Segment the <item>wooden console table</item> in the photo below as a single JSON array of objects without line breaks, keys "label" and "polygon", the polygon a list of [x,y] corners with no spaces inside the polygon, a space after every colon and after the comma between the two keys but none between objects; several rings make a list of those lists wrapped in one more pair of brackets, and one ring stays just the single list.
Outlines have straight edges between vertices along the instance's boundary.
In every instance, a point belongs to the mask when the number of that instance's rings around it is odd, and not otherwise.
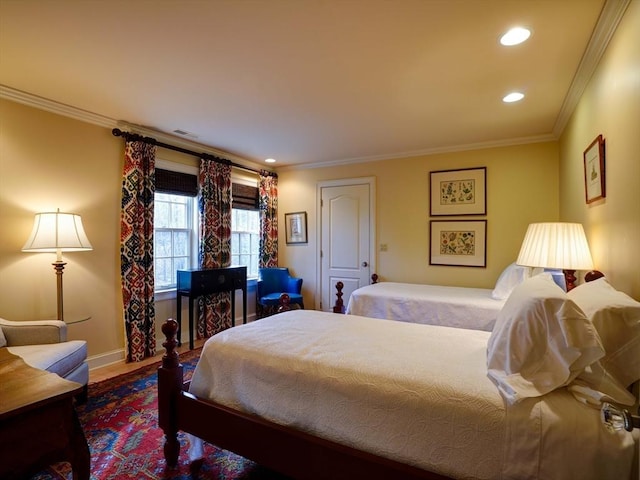
[{"label": "wooden console table", "polygon": [[0,348],[0,479],[23,479],[56,462],[67,461],[71,463],[74,480],[90,480],[90,454],[86,439],[74,407],[74,396],[82,392],[82,385],[61,378],[57,375],[27,365],[22,358],[11,353],[6,348]]},{"label": "wooden console table", "polygon": [[235,290],[242,290],[243,296],[243,323],[247,322],[247,285],[246,266],[197,270],[199,269],[177,270],[177,315],[176,320],[179,326],[177,337],[179,344],[181,340],[181,332],[182,296],[187,296],[189,300],[189,348],[194,349],[193,336],[193,320],[194,300],[201,296],[216,293],[231,292],[231,309],[232,324],[235,325]]}]

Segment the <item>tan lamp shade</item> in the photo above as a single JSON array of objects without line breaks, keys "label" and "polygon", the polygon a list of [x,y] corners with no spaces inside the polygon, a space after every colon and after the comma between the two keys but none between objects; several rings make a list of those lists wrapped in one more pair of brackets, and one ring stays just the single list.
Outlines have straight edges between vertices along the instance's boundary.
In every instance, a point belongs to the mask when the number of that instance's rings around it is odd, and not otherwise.
[{"label": "tan lamp shade", "polygon": [[87,251],[93,249],[84,231],[81,218],[79,215],[71,213],[63,213],[58,210],[57,212],[51,212],[39,213],[35,215],[33,227],[31,234],[22,249],[23,252],[56,252]]},{"label": "tan lamp shade", "polygon": [[57,279],[57,312],[59,320],[64,320],[63,293],[63,286],[62,275],[66,263],[62,261],[62,252],[89,251],[93,249],[85,233],[80,216],[72,213],[63,213],[58,210],[54,212],[36,213],[31,234],[22,249],[23,252],[56,252],[57,260],[53,264]]}]

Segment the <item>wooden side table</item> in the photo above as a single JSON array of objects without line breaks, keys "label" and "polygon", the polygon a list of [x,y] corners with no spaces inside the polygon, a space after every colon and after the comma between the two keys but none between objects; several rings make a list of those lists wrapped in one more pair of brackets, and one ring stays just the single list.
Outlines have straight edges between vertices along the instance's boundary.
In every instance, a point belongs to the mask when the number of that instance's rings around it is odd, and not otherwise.
[{"label": "wooden side table", "polygon": [[12,354],[5,348],[0,348],[0,478],[10,480],[23,479],[56,462],[67,461],[71,463],[74,480],[90,480],[90,454],[87,442],[74,407],[74,396],[82,391],[82,385],[61,378],[57,375],[27,365],[22,358]]}]

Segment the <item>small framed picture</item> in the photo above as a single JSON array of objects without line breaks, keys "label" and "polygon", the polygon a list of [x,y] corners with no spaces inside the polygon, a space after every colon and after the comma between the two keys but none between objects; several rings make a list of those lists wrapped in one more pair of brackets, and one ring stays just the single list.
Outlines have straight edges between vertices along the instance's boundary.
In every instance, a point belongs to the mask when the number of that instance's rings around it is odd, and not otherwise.
[{"label": "small framed picture", "polygon": [[605,185],[605,145],[602,135],[598,135],[595,139],[584,152],[584,174],[586,202],[588,204],[605,197],[606,196]]},{"label": "small framed picture", "polygon": [[465,221],[447,220],[438,221],[432,220],[430,224],[430,265],[462,266],[473,267],[486,267],[486,220],[469,220]]},{"label": "small framed picture", "polygon": [[445,215],[449,216],[458,215],[486,215],[486,166],[481,168],[465,169],[430,172],[430,212],[431,216]]},{"label": "small framed picture", "polygon": [[288,244],[303,244],[308,242],[307,237],[307,212],[294,212],[292,213],[285,213],[285,220],[286,242]]}]

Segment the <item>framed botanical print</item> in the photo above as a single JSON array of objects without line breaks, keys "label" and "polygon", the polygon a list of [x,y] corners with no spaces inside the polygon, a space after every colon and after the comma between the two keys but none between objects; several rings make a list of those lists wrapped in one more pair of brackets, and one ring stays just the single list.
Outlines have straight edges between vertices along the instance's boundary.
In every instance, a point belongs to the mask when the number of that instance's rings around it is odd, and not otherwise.
[{"label": "framed botanical print", "polygon": [[439,171],[430,171],[430,216],[479,215],[486,215],[486,167],[479,168]]},{"label": "framed botanical print", "polygon": [[471,267],[486,267],[486,242],[487,220],[469,220],[465,221],[449,220],[437,221],[433,219],[430,223],[430,265],[464,266]]}]

